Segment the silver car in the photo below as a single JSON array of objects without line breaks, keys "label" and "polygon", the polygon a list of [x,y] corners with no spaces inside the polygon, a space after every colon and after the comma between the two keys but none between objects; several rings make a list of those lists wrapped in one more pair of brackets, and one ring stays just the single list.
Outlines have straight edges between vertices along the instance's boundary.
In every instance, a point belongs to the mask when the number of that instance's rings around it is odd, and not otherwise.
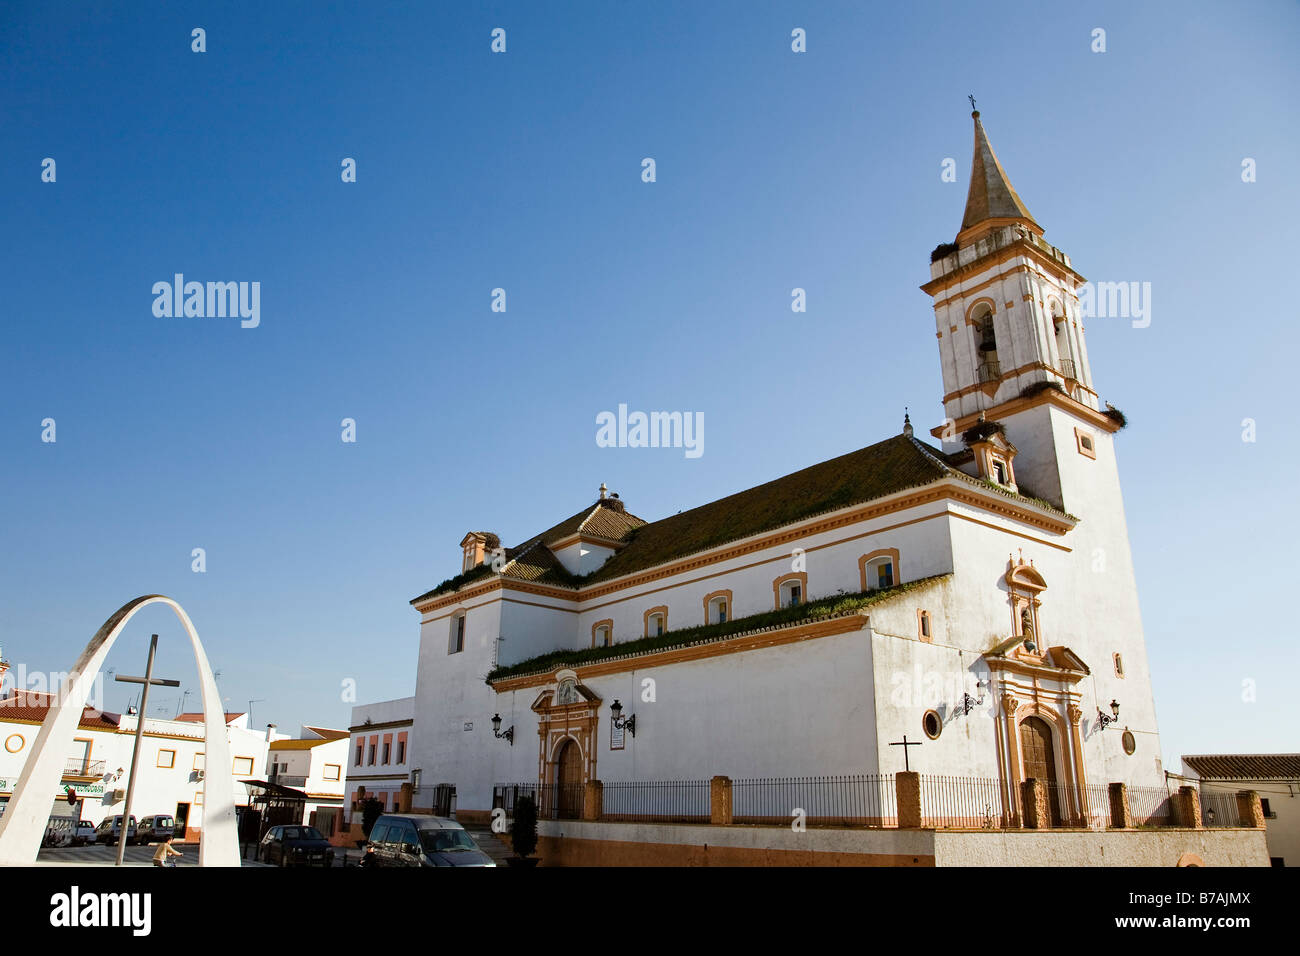
[{"label": "silver car", "polygon": [[467,831],[456,821],[446,818],[415,814],[411,815],[384,815],[377,819],[371,831],[369,841],[375,851],[375,862],[377,866],[438,867],[456,866],[495,867],[495,862],[479,848]]}]

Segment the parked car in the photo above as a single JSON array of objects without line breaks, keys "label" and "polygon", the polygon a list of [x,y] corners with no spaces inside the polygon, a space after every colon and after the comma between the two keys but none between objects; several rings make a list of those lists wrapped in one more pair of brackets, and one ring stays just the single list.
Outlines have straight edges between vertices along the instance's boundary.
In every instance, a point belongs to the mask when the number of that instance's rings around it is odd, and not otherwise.
[{"label": "parked car", "polygon": [[333,866],[334,848],[316,828],[308,826],[292,825],[279,825],[270,828],[259,845],[258,858],[267,863],[275,863],[281,866],[304,865]]},{"label": "parked car", "polygon": [[80,846],[96,844],[97,832],[95,825],[88,820],[77,820],[70,829],[68,837],[68,846]]},{"label": "parked car", "polygon": [[449,866],[493,867],[496,863],[479,848],[467,831],[456,821],[448,818],[420,815],[384,815],[377,819],[371,831],[369,841],[375,849],[375,863],[379,866],[443,867]]},{"label": "parked car", "polygon": [[[121,836],[123,815],[114,815],[103,820],[96,829],[96,838],[98,843],[106,845],[115,845]],[[128,845],[134,841],[137,828],[136,818],[133,814],[129,820],[125,840]]]},{"label": "parked car", "polygon": [[171,815],[163,814],[147,816],[141,819],[136,829],[133,842],[139,845],[161,842],[174,835],[175,821]]}]

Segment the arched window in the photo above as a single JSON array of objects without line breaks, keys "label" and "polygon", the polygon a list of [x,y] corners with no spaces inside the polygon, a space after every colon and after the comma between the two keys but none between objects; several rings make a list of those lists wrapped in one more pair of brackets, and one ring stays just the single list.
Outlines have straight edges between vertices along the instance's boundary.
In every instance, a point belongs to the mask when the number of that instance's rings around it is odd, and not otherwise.
[{"label": "arched window", "polygon": [[592,627],[592,647],[607,647],[612,646],[612,618],[596,622]]},{"label": "arched window", "polygon": [[807,572],[802,572],[784,574],[773,581],[774,600],[776,608],[780,608],[796,606],[807,601]]},{"label": "arched window", "polygon": [[1055,340],[1060,363],[1059,367],[1062,374],[1068,379],[1077,379],[1075,362],[1069,339],[1068,328],[1068,319],[1062,306],[1054,300],[1049,300],[1048,307],[1052,318]]},{"label": "arched window", "polygon": [[729,589],[710,593],[704,597],[704,604],[706,616],[706,624],[713,624],[724,623],[733,617],[731,603],[732,593]]},{"label": "arched window", "polygon": [[901,582],[899,562],[899,551],[895,549],[881,549],[863,556],[859,560],[862,591],[877,590],[891,587]]},{"label": "arched window", "polygon": [[645,624],[644,634],[648,637],[660,636],[666,632],[667,606],[659,606],[648,610],[644,614]]},{"label": "arched window", "polygon": [[973,314],[971,323],[973,327],[978,382],[996,381],[1001,375],[993,313],[991,306],[983,303],[977,306]]}]

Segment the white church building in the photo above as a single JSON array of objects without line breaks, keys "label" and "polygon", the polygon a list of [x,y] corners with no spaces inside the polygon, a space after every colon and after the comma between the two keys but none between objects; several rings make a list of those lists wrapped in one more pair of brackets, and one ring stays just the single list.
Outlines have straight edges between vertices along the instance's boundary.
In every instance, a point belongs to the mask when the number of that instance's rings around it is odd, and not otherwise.
[{"label": "white church building", "polygon": [[1053,783],[1065,804],[1077,806],[1091,783],[1164,788],[1157,725],[1120,485],[1115,437],[1124,416],[1100,400],[1089,362],[1078,300],[1083,280],[1019,199],[990,145],[976,111],[971,184],[957,240],[934,249],[923,291],[932,297],[946,420],[925,439],[910,426],[867,447],[659,520],[644,520],[602,486],[597,499],[510,548],[491,532],[471,531],[462,539],[461,574],[412,600],[422,627],[408,765],[423,783],[412,797],[417,808],[450,791],[462,819],[489,816],[496,785],[512,781],[542,784],[891,773],[903,770],[998,779],[1013,811],[1027,778]]}]

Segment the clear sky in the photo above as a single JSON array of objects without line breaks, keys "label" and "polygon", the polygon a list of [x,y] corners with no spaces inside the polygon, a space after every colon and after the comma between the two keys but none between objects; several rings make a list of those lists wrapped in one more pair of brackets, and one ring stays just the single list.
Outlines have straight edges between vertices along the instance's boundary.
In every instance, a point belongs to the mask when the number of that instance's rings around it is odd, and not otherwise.
[{"label": "clear sky", "polygon": [[[1151,326],[1094,319],[1086,332],[1096,387],[1131,420],[1117,443],[1166,766],[1184,752],[1298,750],[1290,684],[1297,671],[1294,365],[1296,360],[1295,221],[1300,210],[1300,12],[1295,4],[446,3],[90,4],[6,2],[0,9],[0,251],[5,331],[0,366],[0,645],[15,667],[64,671],[106,616],[135,594],[175,596],[199,626],[232,711],[254,706],[253,723],[347,725],[343,681],[354,678],[361,702],[413,694],[419,621],[408,600],[459,570],[459,540],[468,529],[494,530],[512,544],[589,504],[603,480],[641,517],[656,519],[898,433],[906,404],[920,430],[940,421],[942,393],[927,281],[929,250],[957,233],[968,183],[973,92],[995,149],[1030,212],[1088,279],[1152,283]],[[151,288],[178,272],[195,281],[260,281],[260,326],[245,330],[235,318],[155,318]],[[595,415],[619,406],[704,413],[705,450],[597,448]],[[168,610],[140,614],[109,661],[118,673],[141,673],[148,633],[163,635],[158,672],[193,685],[194,667]],[[159,690],[151,714],[175,713],[179,695]],[[807,313],[791,313],[791,288],[807,289]],[[506,54],[489,51],[494,27],[507,30]],[[807,53],[790,51],[793,28],[807,30]],[[356,159],[357,183],[340,181],[343,158]],[[192,28],[206,29],[206,53],[191,52]],[[657,182],[641,182],[642,158],[655,158]],[[957,183],[941,182],[943,159],[956,159]],[[505,288],[507,312],[491,312],[492,289]],[[128,691],[118,684],[104,702],[122,710]],[[342,419],[356,420],[356,443],[341,441]],[[43,158],[56,160],[56,182],[41,182]],[[191,571],[193,548],[206,550],[206,572]],[[1257,182],[1242,182],[1243,159],[1255,159]],[[56,420],[56,443],[41,442],[45,418]],[[1094,28],[1106,30],[1106,52],[1092,52]]]}]

